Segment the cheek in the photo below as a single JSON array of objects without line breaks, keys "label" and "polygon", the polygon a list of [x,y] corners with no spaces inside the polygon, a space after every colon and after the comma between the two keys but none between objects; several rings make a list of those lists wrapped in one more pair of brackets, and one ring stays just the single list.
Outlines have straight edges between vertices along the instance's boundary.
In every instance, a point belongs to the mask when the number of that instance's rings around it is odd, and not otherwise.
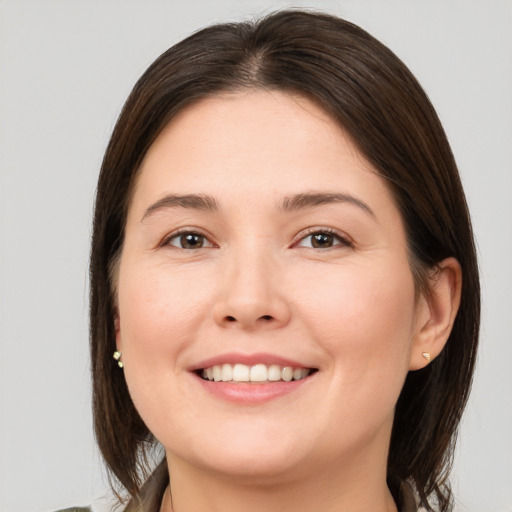
[{"label": "cheek", "polygon": [[149,355],[154,349],[177,351],[182,340],[187,340],[193,333],[197,325],[198,318],[203,312],[208,301],[209,287],[207,280],[194,278],[186,273],[169,270],[163,271],[158,268],[144,268],[139,273],[136,269],[121,275],[119,290],[119,307],[121,334],[124,352],[136,351],[142,356]]},{"label": "cheek", "polygon": [[118,344],[123,356],[125,378],[133,401],[141,416],[154,433],[160,430],[159,422],[165,423],[169,421],[162,409],[162,397],[168,396],[179,397],[179,375],[183,370],[181,362],[197,331],[197,326],[205,310],[208,286],[205,280],[198,281],[189,278],[186,273],[169,270],[163,271],[159,266],[141,265],[127,265],[125,273],[121,267],[118,295],[120,327]]},{"label": "cheek", "polygon": [[396,400],[408,370],[411,346],[415,323],[415,297],[412,276],[395,264],[349,268],[339,272],[332,272],[328,280],[312,280],[305,286],[307,306],[302,315],[315,337],[329,355],[330,364],[335,368],[336,381],[332,385],[358,395],[365,393],[379,397],[387,402]]},{"label": "cheek", "polygon": [[319,324],[332,341],[343,340],[350,345],[350,349],[374,348],[378,350],[380,346],[392,346],[400,343],[403,338],[409,338],[412,332],[414,312],[414,286],[411,274],[377,265],[373,268],[369,266],[348,268],[339,273],[333,272],[326,280],[310,280],[313,284],[309,287],[308,294],[310,298],[309,305],[313,317],[324,319]]},{"label": "cheek", "polygon": [[[168,430],[173,423],[173,415],[178,411],[183,410],[182,417],[187,418],[190,412],[181,392],[179,374],[184,371],[182,362],[188,348],[197,334],[197,327],[208,308],[207,303],[211,288],[207,279],[193,279],[185,272],[175,272],[169,269],[163,270],[159,267],[127,265],[125,273],[121,268],[118,294],[120,326],[119,347],[123,355],[124,373],[133,403],[148,427],[157,437]],[[173,408],[162,407],[168,400],[172,397]]]}]

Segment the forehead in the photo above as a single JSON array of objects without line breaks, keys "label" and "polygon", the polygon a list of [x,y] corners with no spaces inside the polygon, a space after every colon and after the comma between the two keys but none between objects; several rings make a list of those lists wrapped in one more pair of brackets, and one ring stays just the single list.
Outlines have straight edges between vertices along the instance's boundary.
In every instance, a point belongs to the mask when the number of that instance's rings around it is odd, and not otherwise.
[{"label": "forehead", "polygon": [[147,153],[140,167],[133,199],[142,197],[153,200],[168,193],[206,193],[231,198],[259,197],[265,201],[278,196],[317,190],[327,191],[345,189],[356,194],[382,195],[381,199],[392,201],[386,184],[360,152],[347,133],[319,106],[305,97],[274,91],[251,90],[205,98],[186,108],[173,118],[160,134]]}]

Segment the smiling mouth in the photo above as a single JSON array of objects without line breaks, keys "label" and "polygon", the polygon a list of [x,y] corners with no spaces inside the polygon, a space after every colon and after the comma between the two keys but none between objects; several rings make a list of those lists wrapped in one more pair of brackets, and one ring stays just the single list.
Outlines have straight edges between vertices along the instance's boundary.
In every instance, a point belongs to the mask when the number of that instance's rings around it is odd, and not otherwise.
[{"label": "smiling mouth", "polygon": [[318,370],[311,368],[296,368],[288,366],[258,364],[250,366],[243,364],[221,364],[198,370],[197,374],[204,380],[215,382],[267,383],[276,382],[286,382],[302,380]]}]

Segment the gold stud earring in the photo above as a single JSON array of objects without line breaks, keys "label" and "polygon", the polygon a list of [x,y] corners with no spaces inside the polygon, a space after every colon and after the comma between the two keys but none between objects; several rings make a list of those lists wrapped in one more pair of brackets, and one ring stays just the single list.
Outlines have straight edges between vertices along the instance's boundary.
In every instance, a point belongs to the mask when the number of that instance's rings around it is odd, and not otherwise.
[{"label": "gold stud earring", "polygon": [[113,358],[116,360],[119,367],[119,368],[123,368],[124,365],[122,361],[121,362],[121,357],[122,353],[121,352],[116,350],[113,355]]},{"label": "gold stud earring", "polygon": [[426,352],[423,352],[422,355],[427,361],[430,361],[431,360],[431,356],[430,353]]}]

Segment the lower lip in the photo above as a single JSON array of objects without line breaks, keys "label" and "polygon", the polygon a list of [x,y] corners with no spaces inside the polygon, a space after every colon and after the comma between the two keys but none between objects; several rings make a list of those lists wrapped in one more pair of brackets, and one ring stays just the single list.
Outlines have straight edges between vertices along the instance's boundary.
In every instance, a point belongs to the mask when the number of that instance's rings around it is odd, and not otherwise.
[{"label": "lower lip", "polygon": [[296,381],[284,382],[286,381],[258,383],[211,381],[205,380],[198,376],[195,376],[206,390],[210,393],[218,397],[231,402],[251,404],[255,404],[264,403],[287,395],[299,389],[311,379],[312,375]]}]

